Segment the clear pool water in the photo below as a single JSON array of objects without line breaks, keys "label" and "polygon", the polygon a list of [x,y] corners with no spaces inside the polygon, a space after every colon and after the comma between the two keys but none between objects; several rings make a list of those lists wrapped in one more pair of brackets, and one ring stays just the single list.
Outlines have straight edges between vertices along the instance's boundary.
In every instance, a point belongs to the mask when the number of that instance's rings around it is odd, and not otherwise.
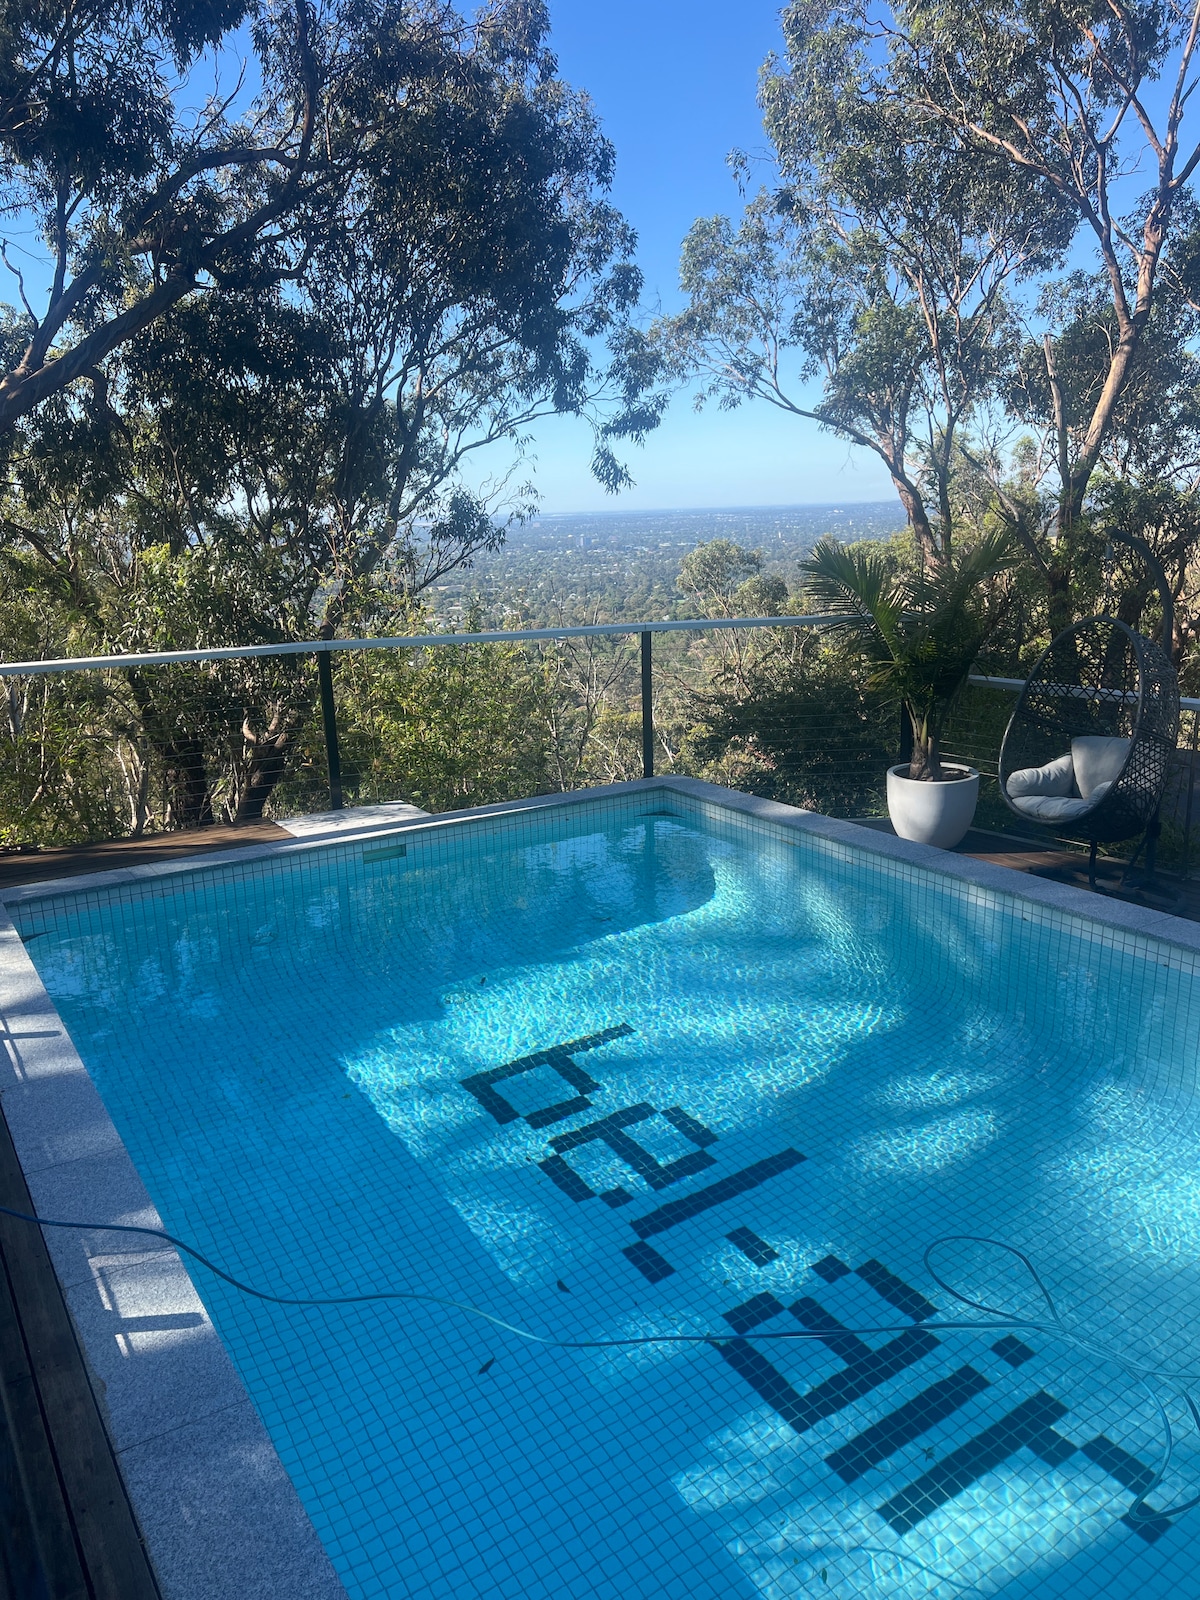
[{"label": "clear pool water", "polygon": [[[1197,991],[1189,957],[855,851],[680,799],[640,795],[166,878],[151,887],[30,902],[17,912],[37,964],[168,1226],[255,1283],[287,1293],[430,1288],[565,1339],[712,1331],[712,1343],[590,1354],[537,1350],[470,1318],[432,1309],[281,1310],[248,1300],[197,1272],[197,1285],[351,1596],[535,1600],[725,1600],[795,1596],[1196,1596],[1195,1520],[1127,1520],[1163,1451],[1157,1396],[1181,1422],[1177,1392],[1134,1384],[1115,1356],[1200,1368],[1200,1126],[1196,1115]],[[1069,1319],[1102,1347],[1091,1355],[1030,1333],[932,1333],[923,1323],[955,1308],[921,1263],[925,1245],[949,1233],[993,1236],[1029,1253]],[[1025,1316],[1042,1313],[1026,1281],[996,1249],[957,1245],[937,1258],[961,1287]],[[1184,1431],[1154,1505],[1200,1493],[1200,1447]],[[756,1345],[754,1335],[805,1325],[825,1341]]]}]

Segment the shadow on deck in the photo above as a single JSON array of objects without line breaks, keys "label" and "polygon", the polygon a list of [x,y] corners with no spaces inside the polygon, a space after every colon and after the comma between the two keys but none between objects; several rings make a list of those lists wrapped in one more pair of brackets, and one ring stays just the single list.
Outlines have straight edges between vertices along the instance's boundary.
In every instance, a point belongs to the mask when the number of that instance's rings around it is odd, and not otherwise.
[{"label": "shadow on deck", "polygon": [[[972,828],[953,853],[1089,890],[1086,854],[1045,842]],[[1152,888],[1135,887],[1143,876],[1139,870],[1132,873],[1130,887],[1120,886],[1126,863],[1100,856],[1097,863],[1098,890],[1108,896],[1172,914],[1189,920],[1200,921],[1200,884],[1164,872]],[[853,819],[858,826],[895,835],[889,819],[874,817]]]}]

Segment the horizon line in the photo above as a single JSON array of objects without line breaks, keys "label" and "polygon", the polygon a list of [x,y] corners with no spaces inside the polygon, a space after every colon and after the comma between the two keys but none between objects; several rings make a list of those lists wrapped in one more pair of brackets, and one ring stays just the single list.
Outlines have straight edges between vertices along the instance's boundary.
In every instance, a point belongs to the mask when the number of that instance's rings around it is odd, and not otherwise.
[{"label": "horizon line", "polygon": [[651,515],[732,513],[754,511],[840,510],[872,506],[881,507],[893,507],[901,520],[906,516],[899,502],[888,499],[854,500],[842,499],[818,502],[791,502],[736,505],[686,506],[669,506],[638,508],[607,507],[572,511],[548,511],[535,513],[529,520],[533,522],[561,517],[594,516],[598,517]]}]

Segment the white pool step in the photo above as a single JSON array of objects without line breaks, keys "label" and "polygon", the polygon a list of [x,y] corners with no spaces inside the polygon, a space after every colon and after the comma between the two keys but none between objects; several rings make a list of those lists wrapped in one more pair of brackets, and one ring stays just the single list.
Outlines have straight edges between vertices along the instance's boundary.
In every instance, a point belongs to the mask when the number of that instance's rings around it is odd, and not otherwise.
[{"label": "white pool step", "polygon": [[380,804],[351,807],[337,811],[309,814],[280,820],[278,825],[297,838],[306,840],[351,833],[360,833],[376,828],[385,829],[398,823],[428,816],[428,812],[406,802],[393,802]]}]

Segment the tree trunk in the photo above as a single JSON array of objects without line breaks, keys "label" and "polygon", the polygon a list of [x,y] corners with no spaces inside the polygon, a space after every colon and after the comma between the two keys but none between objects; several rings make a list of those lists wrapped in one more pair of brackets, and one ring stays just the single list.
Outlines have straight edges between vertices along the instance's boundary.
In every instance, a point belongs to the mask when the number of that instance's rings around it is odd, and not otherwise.
[{"label": "tree trunk", "polygon": [[[214,820],[205,749],[200,739],[185,738],[168,740],[158,745],[163,760],[172,824],[179,828],[191,828],[211,825]],[[158,743],[149,727],[147,731],[152,743]]]},{"label": "tree trunk", "polygon": [[241,792],[233,820],[235,824],[261,820],[267,802],[285,774],[297,723],[295,714],[285,714],[277,708],[265,733],[257,736],[251,728],[247,717],[243,724],[243,734],[251,757],[245,785]]},{"label": "tree trunk", "polygon": [[937,550],[932,526],[920,495],[904,480],[893,475],[894,484],[916,538],[919,551],[923,560],[930,561],[936,556]]},{"label": "tree trunk", "polygon": [[1049,628],[1051,636],[1055,637],[1071,627],[1075,621],[1071,564],[1056,558],[1049,567],[1047,578]]},{"label": "tree trunk", "polygon": [[906,707],[912,727],[913,738],[908,777],[914,781],[940,781],[943,776],[937,737],[931,732],[927,719],[918,715],[911,707]]},{"label": "tree trunk", "polygon": [[179,732],[178,728],[165,723],[153,686],[140,671],[126,670],[126,677],[138,709],[146,739],[163,764],[171,826],[178,828],[206,826],[214,821],[206,750],[201,736]]}]

